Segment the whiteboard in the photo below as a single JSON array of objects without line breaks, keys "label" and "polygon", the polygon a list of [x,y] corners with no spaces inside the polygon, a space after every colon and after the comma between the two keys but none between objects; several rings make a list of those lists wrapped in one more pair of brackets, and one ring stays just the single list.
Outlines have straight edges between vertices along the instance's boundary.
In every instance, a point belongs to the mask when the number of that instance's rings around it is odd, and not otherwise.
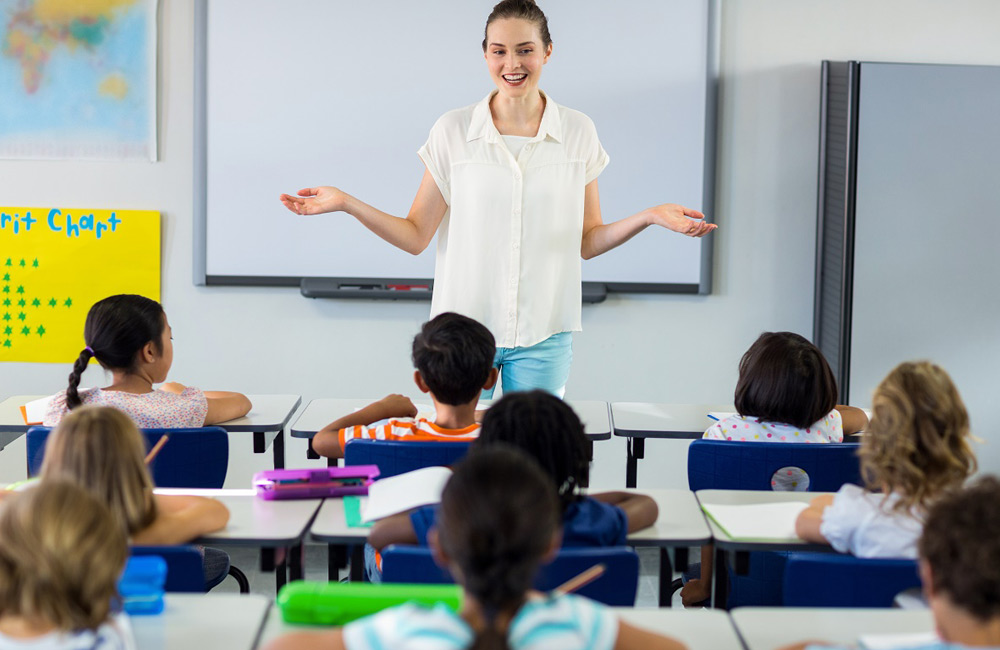
[{"label": "whiteboard", "polygon": [[[478,102],[494,88],[482,54],[483,27],[494,0],[387,0],[376,2],[333,0],[202,0],[196,24],[195,282],[210,284],[296,284],[303,277],[432,278],[436,241],[416,257],[383,242],[344,212],[303,218],[288,211],[278,202],[278,194],[316,185],[334,185],[391,214],[406,216],[424,170],[416,153],[437,118],[448,110]],[[714,160],[714,93],[717,76],[715,8],[710,0],[541,0],[554,42],[554,51],[539,85],[556,102],[590,115],[611,162],[600,177],[602,212],[607,223],[656,204],[673,201],[711,214]],[[652,227],[617,250],[583,263],[583,279],[623,290],[708,292],[712,237],[693,239]]]}]

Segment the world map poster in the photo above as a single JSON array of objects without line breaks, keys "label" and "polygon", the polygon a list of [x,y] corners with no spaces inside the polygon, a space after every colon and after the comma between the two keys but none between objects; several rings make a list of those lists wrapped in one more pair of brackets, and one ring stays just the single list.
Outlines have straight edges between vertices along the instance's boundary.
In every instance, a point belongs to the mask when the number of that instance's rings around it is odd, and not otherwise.
[{"label": "world map poster", "polygon": [[0,159],[134,159],[155,161],[157,157],[156,138],[156,100],[157,0],[0,0]]}]

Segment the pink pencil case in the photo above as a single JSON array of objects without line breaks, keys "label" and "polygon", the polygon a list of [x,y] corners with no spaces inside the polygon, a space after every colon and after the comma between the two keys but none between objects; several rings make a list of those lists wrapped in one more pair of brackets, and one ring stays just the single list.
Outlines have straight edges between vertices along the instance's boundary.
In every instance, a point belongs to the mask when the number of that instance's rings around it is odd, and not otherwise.
[{"label": "pink pencil case", "polygon": [[316,469],[278,469],[259,472],[254,475],[253,482],[258,497],[267,500],[277,500],[334,497],[350,495],[367,495],[369,486],[378,476],[380,472],[376,465],[357,465],[359,466],[335,467]]}]

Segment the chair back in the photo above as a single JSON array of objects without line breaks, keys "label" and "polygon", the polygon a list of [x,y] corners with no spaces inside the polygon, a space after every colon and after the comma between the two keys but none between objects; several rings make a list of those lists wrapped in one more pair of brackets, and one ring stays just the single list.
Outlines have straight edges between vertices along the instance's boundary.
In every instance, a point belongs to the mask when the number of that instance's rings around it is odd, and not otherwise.
[{"label": "chair back", "polygon": [[435,466],[451,466],[467,454],[470,442],[464,441],[397,441],[353,439],[347,441],[344,451],[345,465],[377,465],[380,471],[379,480],[418,469]]},{"label": "chair back", "polygon": [[[229,441],[227,432],[220,427],[210,427],[175,429],[143,429],[142,433],[146,440],[146,450],[151,449],[163,435],[168,435],[169,439],[149,465],[154,484],[159,487],[212,488],[223,488],[228,468]],[[47,427],[31,427],[26,434],[28,477],[39,474],[44,457],[46,442],[51,429]]]},{"label": "chair back", "polygon": [[892,607],[895,598],[899,593],[920,585],[916,559],[870,559],[838,554],[790,553],[785,568],[783,591],[783,605],[798,607],[849,607],[853,608]]},{"label": "chair back", "polygon": [[167,573],[163,591],[170,592],[204,593],[206,588],[203,567],[202,553],[194,546],[178,545],[180,546],[130,546],[130,553],[132,557],[159,556],[167,563]]},{"label": "chair back", "polygon": [[785,443],[743,442],[699,439],[691,442],[688,451],[688,482],[691,490],[716,489],[773,490],[776,472],[796,478],[795,485],[788,485],[785,490],[835,492],[845,483],[861,484],[860,466],[857,452],[860,445],[856,443]]},{"label": "chair back", "polygon": [[[610,606],[632,607],[635,603],[639,573],[639,561],[636,552],[626,547],[596,547],[592,548],[563,548],[551,563],[542,566],[534,586],[540,591],[550,591],[597,564],[603,564],[606,570],[600,577],[579,589],[575,593]],[[382,577],[384,582],[419,583],[441,584],[454,582],[449,572],[435,564],[429,548],[420,546],[392,545],[382,551]]]}]

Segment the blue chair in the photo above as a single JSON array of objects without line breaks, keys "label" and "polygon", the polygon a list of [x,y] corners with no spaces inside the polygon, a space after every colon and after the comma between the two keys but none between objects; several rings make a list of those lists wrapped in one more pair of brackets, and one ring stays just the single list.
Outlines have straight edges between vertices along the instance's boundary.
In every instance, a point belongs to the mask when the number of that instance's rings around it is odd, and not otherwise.
[{"label": "blue chair", "polygon": [[864,559],[849,555],[804,553],[789,553],[784,573],[783,596],[783,605],[801,607],[892,607],[896,596],[905,590],[920,586],[916,560],[902,559]]},{"label": "blue chair", "polygon": [[344,451],[345,465],[378,465],[380,472],[379,479],[389,477],[426,467],[452,465],[465,456],[469,448],[469,442],[461,441],[397,441],[353,439],[347,441]]},{"label": "blue chair", "polygon": [[[171,436],[149,466],[155,484],[160,487],[221,488],[224,484],[228,467],[229,441],[227,432],[221,427],[211,427],[176,429],[145,429],[141,432],[146,439],[147,449],[151,449],[163,435]],[[44,458],[45,444],[51,429],[47,427],[33,427],[28,430],[26,439],[28,470],[28,476],[38,475]]]},{"label": "blue chair", "polygon": [[[597,564],[604,564],[605,571],[600,577],[574,592],[610,606],[634,606],[638,586],[639,566],[638,556],[632,549],[625,547],[606,547],[602,548],[563,548],[551,563],[542,566],[534,586],[541,591],[550,591]],[[392,545],[382,551],[382,578],[384,582],[447,584],[454,582],[449,572],[435,564],[429,548],[420,546]]]},{"label": "blue chair", "polygon": [[193,546],[178,545],[180,546],[130,546],[130,555],[134,557],[151,556],[157,556],[163,558],[167,565],[167,573],[164,590],[168,592],[205,593],[205,582],[202,566],[202,556],[199,550]]}]

